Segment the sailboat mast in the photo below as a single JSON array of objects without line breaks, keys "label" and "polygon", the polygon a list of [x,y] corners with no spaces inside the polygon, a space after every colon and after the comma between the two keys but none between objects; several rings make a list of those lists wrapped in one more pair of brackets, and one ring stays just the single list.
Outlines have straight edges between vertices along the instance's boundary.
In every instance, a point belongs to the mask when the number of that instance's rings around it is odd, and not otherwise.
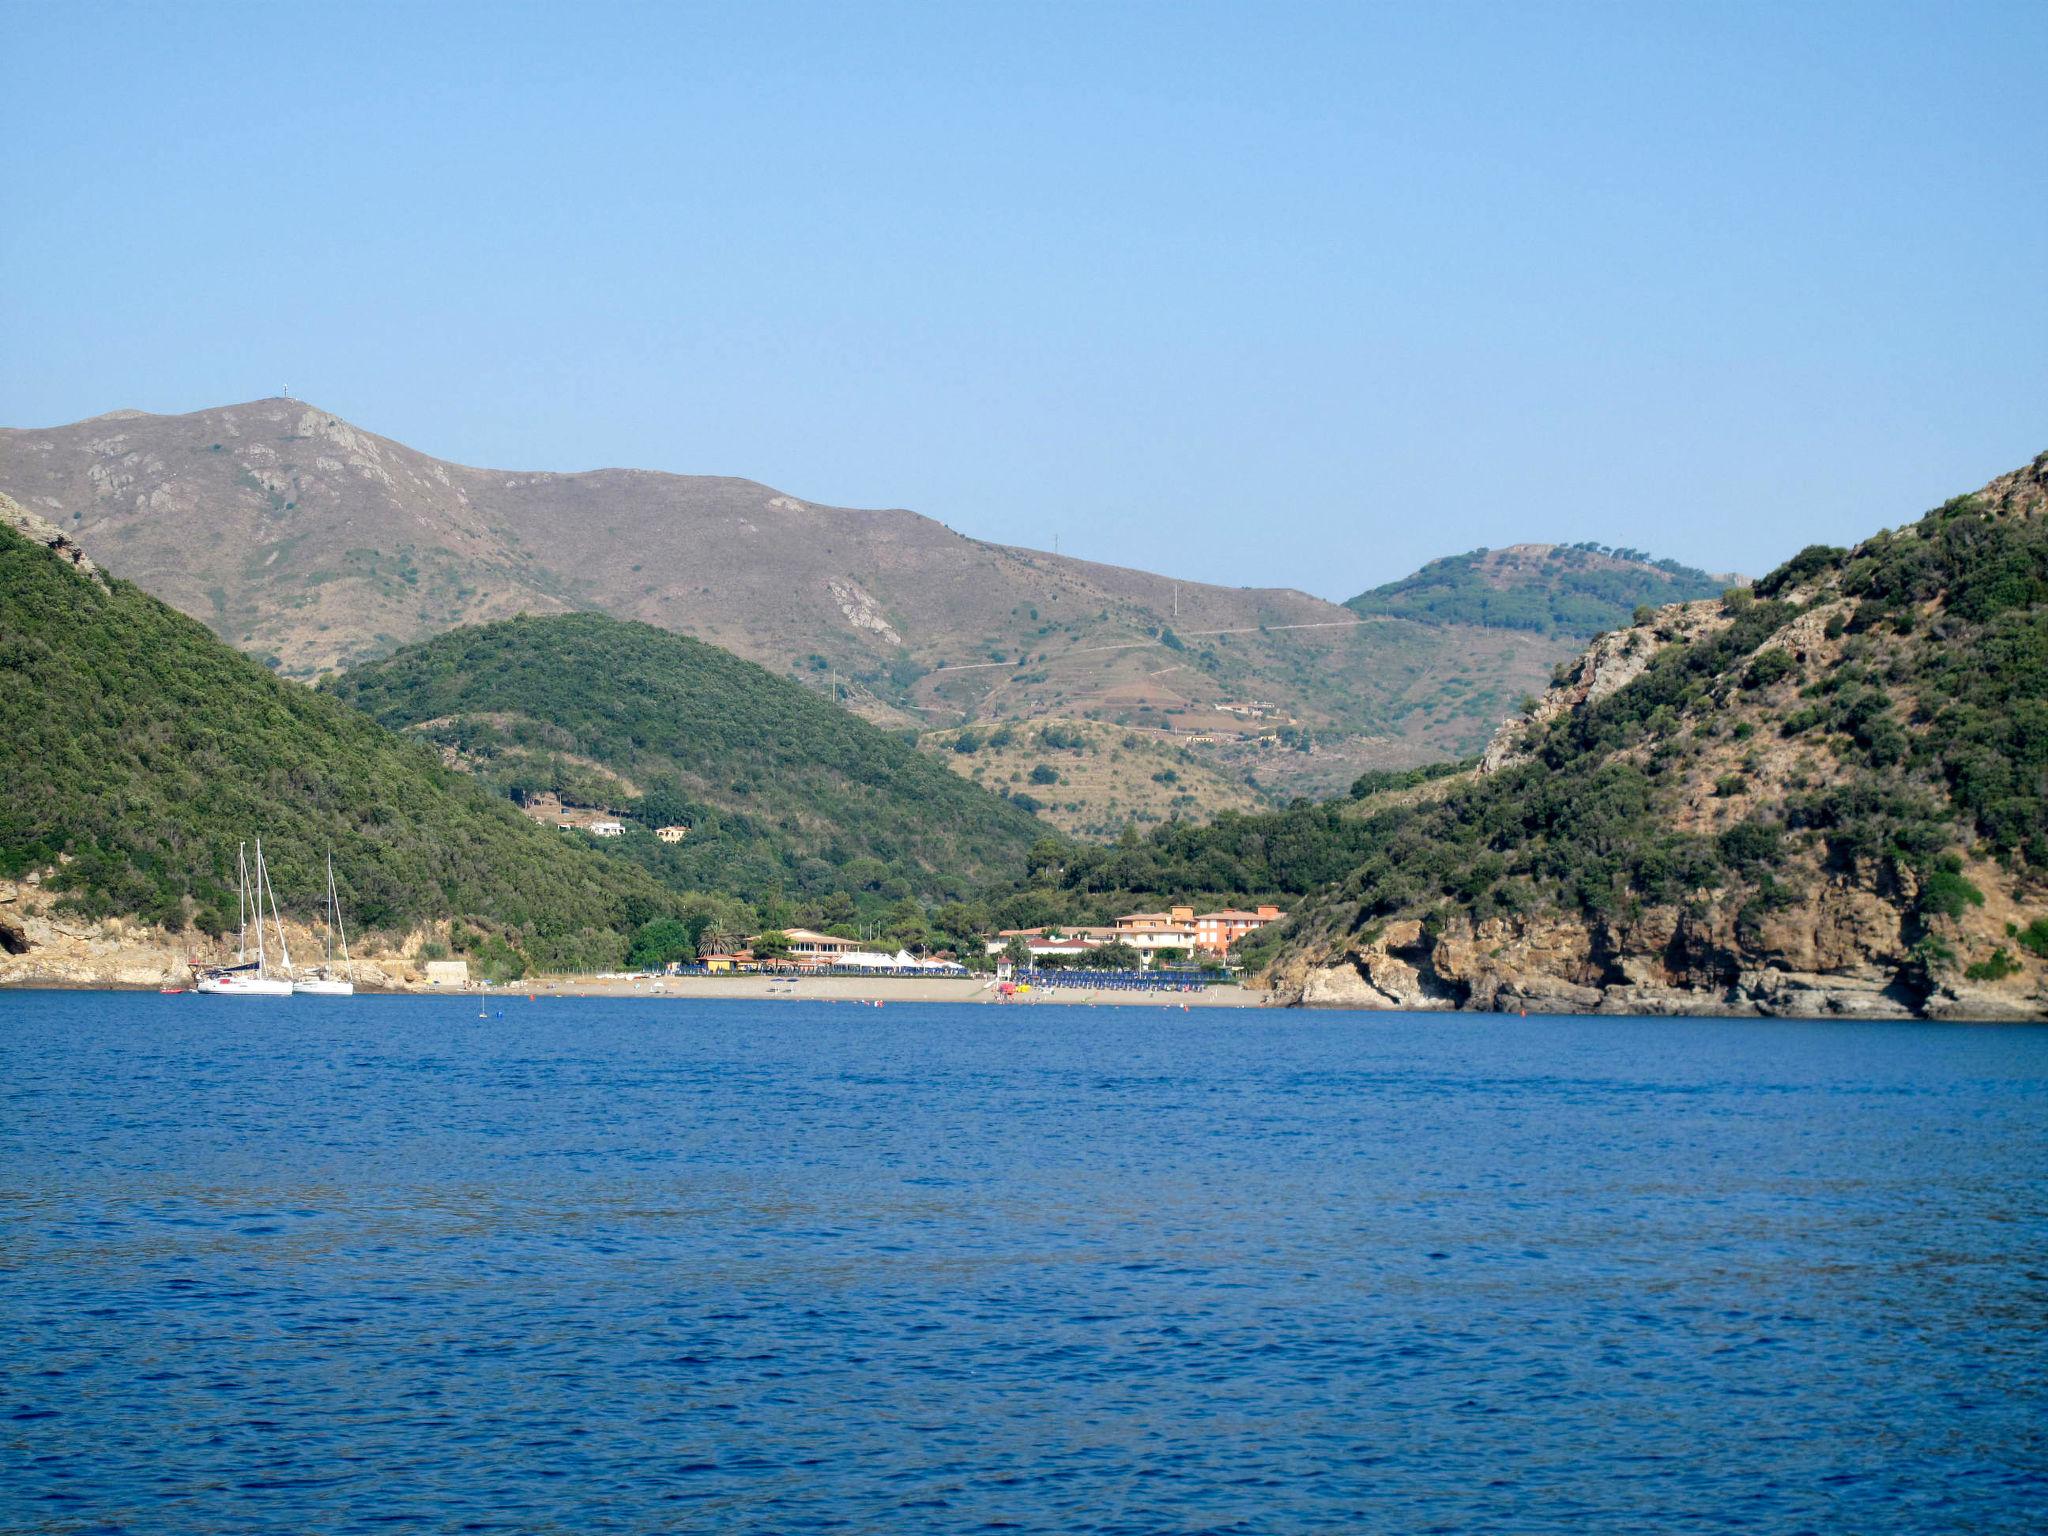
[{"label": "sailboat mast", "polygon": [[247,913],[249,877],[246,841],[238,844],[238,965],[246,962]]},{"label": "sailboat mast", "polygon": [[272,919],[275,924],[280,946],[283,971],[289,976],[291,968],[288,944],[272,886],[265,866],[262,877],[262,890],[268,893],[270,903]]},{"label": "sailboat mast", "polygon": [[255,875],[256,885],[253,893],[256,909],[256,927],[258,942],[258,975],[263,978],[268,976],[262,910],[262,896],[267,882],[260,837],[256,842]]},{"label": "sailboat mast", "polygon": [[347,945],[345,927],[342,921],[341,912],[330,851],[328,858],[329,893],[332,906],[332,919],[334,931],[339,940],[344,970],[349,971],[351,967]]}]

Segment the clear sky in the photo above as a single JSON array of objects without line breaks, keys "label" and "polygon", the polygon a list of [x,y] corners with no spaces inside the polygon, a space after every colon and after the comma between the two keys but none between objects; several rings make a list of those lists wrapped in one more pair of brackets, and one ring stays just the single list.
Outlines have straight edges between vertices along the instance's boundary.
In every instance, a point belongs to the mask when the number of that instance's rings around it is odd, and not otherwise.
[{"label": "clear sky", "polygon": [[0,4],[7,109],[0,133],[0,425],[49,425],[124,406],[173,412],[291,391],[423,451],[474,464],[554,470],[616,465],[747,475],[817,502],[914,507],[969,533],[1230,583],[1295,585],[1339,599],[1443,553],[1528,539],[1596,539],[1756,573],[1812,539],[1842,541],[1899,521],[2048,447],[2048,4],[1679,5],[841,4],[810,6]]}]

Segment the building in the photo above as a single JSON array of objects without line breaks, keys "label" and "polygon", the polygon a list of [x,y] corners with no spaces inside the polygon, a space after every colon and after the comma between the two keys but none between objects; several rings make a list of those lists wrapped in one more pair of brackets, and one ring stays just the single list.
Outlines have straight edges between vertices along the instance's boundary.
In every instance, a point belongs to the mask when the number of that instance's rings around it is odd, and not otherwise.
[{"label": "building", "polygon": [[656,829],[656,836],[662,843],[673,844],[682,842],[688,833],[689,827],[682,825],[670,825]]},{"label": "building", "polygon": [[612,819],[592,820],[584,825],[584,830],[594,836],[609,838],[623,836],[624,826],[620,821]]},{"label": "building", "polygon": [[1271,923],[1283,920],[1287,914],[1276,906],[1263,904],[1255,910],[1228,909],[1194,916],[1193,921],[1196,934],[1195,947],[1202,953],[1220,955],[1229,953],[1247,935]]},{"label": "building", "polygon": [[717,952],[700,956],[700,962],[711,974],[723,974],[755,969],[755,962],[751,951]]},{"label": "building", "polygon": [[424,972],[427,985],[434,987],[467,987],[470,979],[466,960],[430,960],[425,963]]},{"label": "building", "polygon": [[1175,907],[1166,912],[1138,913],[1116,919],[1115,932],[1117,938],[1137,949],[1148,959],[1161,950],[1174,950],[1184,956],[1194,954],[1198,943],[1198,932],[1192,907]]},{"label": "building", "polygon": [[[801,928],[782,930],[789,942],[787,963],[806,969],[822,968],[835,964],[841,957],[861,949],[858,941]],[[760,940],[757,936],[748,942],[758,948]]]},{"label": "building", "polygon": [[991,955],[1001,955],[1013,940],[1022,940],[1034,959],[1048,957],[1077,958],[1091,949],[1117,940],[1120,934],[1114,927],[1043,927],[1020,930],[1003,930],[986,941],[986,952]]}]

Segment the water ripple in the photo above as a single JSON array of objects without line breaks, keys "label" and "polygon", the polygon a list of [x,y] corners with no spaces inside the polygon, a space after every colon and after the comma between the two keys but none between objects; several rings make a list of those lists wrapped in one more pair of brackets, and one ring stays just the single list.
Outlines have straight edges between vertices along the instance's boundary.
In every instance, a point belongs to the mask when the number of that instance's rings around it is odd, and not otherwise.
[{"label": "water ripple", "polygon": [[1099,1532],[2033,1531],[2048,1500],[2048,1159],[2048,1031],[1892,1025],[1497,1020],[1316,1015],[1156,1017],[1145,1011],[542,1001],[481,1026],[451,999],[222,1005],[188,997],[0,993],[0,1322],[11,1343],[0,1391],[0,1531]]}]

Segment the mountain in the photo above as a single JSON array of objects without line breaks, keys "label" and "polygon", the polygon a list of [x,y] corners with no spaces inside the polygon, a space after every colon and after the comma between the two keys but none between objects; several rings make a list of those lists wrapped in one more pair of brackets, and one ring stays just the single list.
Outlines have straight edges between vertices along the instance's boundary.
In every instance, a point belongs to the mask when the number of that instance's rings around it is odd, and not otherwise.
[{"label": "mountain", "polygon": [[[58,428],[0,430],[0,487],[59,523],[147,589],[293,677],[312,678],[458,626],[529,614],[595,610],[706,640],[806,683],[881,723],[943,728],[986,722],[1088,719],[1159,733],[1164,746],[1189,746],[1225,773],[1295,793],[1331,790],[1368,768],[1476,751],[1502,715],[1578,648],[1562,631],[1471,623],[1407,598],[1348,608],[1290,590],[1217,587],[964,537],[917,513],[815,505],[748,480],[609,469],[567,474],[479,469],[439,461],[299,400],[272,399],[170,417],[125,411]],[[1312,734],[1312,752],[1277,739],[1281,727]],[[1155,513],[1170,550],[1171,507]],[[1494,560],[1487,581],[1511,579]]]},{"label": "mountain", "polygon": [[539,965],[617,964],[628,933],[667,909],[671,900],[652,880],[532,823],[469,779],[442,769],[429,749],[403,740],[332,698],[276,676],[161,602],[93,567],[61,531],[0,496],[0,815],[0,879],[32,876],[65,909],[90,919],[117,915],[168,928],[218,934],[236,925],[236,844],[261,835],[285,909],[314,913],[324,894],[324,857],[331,848],[346,910],[359,927],[397,932],[452,916],[471,920]]},{"label": "mountain", "polygon": [[[341,674],[323,686],[387,727],[420,735],[504,794],[548,793],[620,813],[633,823],[616,847],[678,891],[715,891],[756,900],[773,891],[812,897],[836,891],[951,896],[1008,876],[1045,828],[1025,809],[957,776],[904,738],[844,712],[822,696],[715,647],[639,623],[579,613],[460,628]],[[690,828],[680,843],[661,844],[652,830],[667,824]]]},{"label": "mountain", "polygon": [[1497,550],[1483,549],[1430,562],[1419,572],[1351,599],[1346,606],[1359,613],[1394,615],[1436,625],[1468,625],[1584,639],[1631,621],[1635,609],[1716,596],[1735,581],[1630,549],[1617,550],[1595,545],[1520,544]]},{"label": "mountain", "polygon": [[1368,776],[1348,800],[1173,830],[1036,871],[1040,883],[1072,892],[1119,887],[1168,894],[1231,886],[1299,898],[1290,924],[1263,937],[1276,984],[1300,1000],[1376,1007],[1763,1013],[1808,1016],[2040,1017],[2048,1013],[2048,454],[1854,550],[1813,546],[1747,590],[1661,609],[1598,640],[1525,717],[1504,727],[1476,767],[1430,781]]}]

